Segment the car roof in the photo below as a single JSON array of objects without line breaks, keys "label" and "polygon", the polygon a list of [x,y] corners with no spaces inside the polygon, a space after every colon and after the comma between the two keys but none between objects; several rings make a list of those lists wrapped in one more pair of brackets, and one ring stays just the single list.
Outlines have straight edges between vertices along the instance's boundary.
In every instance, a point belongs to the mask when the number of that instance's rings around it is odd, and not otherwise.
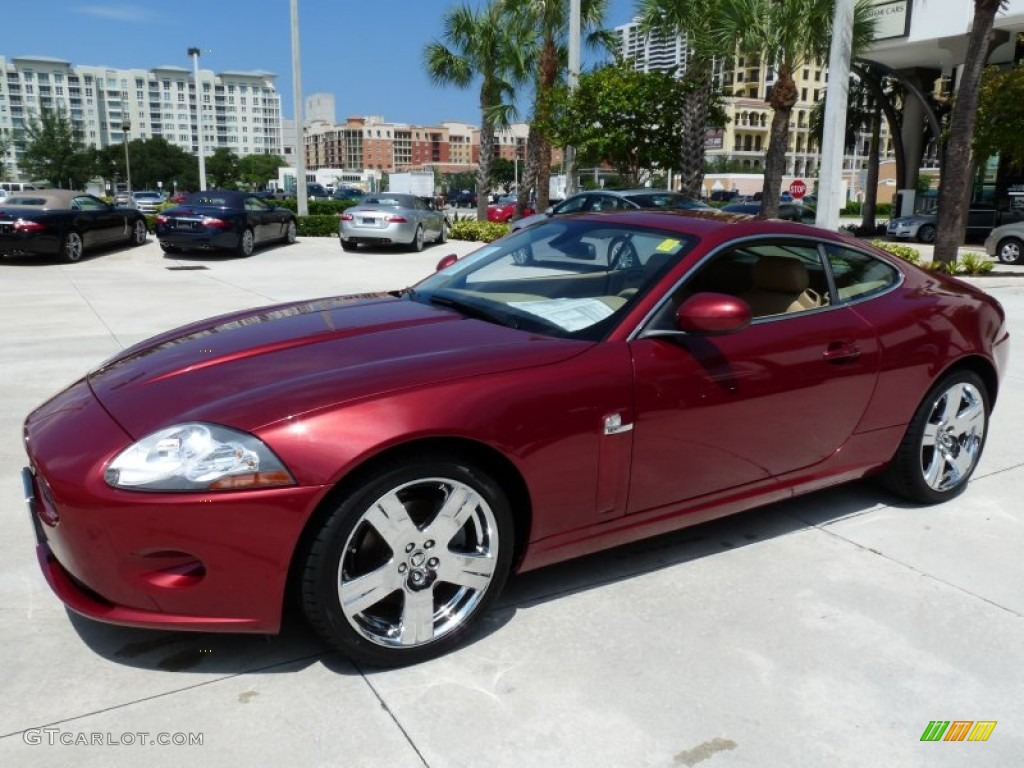
[{"label": "car roof", "polygon": [[250,194],[233,190],[205,190],[188,194],[184,202],[189,205],[208,205],[218,207],[242,207],[244,198]]},{"label": "car roof", "polygon": [[45,190],[27,190],[23,192],[15,192],[8,196],[7,200],[23,198],[43,201],[42,203],[23,206],[5,203],[5,207],[22,207],[37,210],[63,210],[70,209],[72,201],[78,197],[89,196],[87,192],[82,191],[51,189]]}]

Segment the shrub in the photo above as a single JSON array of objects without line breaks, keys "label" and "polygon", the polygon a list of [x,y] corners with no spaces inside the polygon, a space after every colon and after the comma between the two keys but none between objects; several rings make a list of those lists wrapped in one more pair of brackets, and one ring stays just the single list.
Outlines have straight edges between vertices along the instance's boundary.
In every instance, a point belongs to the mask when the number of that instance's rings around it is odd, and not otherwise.
[{"label": "shrub", "polygon": [[156,214],[145,214],[145,220],[146,218],[148,232],[152,234],[155,233]]},{"label": "shrub", "polygon": [[985,256],[973,251],[960,251],[959,256],[958,267],[962,273],[970,275],[977,275],[986,274],[994,269],[994,262],[988,260]]},{"label": "shrub", "polygon": [[888,252],[912,264],[916,265],[920,263],[920,253],[914,248],[910,246],[893,243],[882,240],[876,239],[870,241],[870,244],[880,249]]},{"label": "shrub", "polygon": [[489,243],[503,236],[509,232],[510,226],[504,223],[472,221],[467,220],[455,222],[448,235],[453,239]]},{"label": "shrub", "polygon": [[[307,202],[309,215],[313,216],[326,215],[334,215],[339,214],[347,208],[357,204],[360,201],[354,200],[316,200]],[[273,202],[276,206],[287,208],[293,212],[297,212],[297,200],[294,198],[287,198],[282,200]]]},{"label": "shrub", "polygon": [[297,234],[300,236],[311,237],[329,237],[337,235],[338,227],[338,217],[332,214],[330,215],[317,215],[301,216],[297,217]]}]

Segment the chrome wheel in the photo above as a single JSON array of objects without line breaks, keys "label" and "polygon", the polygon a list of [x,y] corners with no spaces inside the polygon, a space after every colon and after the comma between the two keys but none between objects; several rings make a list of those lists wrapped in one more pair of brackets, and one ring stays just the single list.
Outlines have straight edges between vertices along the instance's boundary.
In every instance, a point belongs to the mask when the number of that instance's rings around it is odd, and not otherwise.
[{"label": "chrome wheel", "polygon": [[330,642],[356,660],[382,666],[408,664],[436,656],[457,645],[478,622],[501,589],[510,568],[514,535],[508,501],[494,480],[456,456],[411,463],[376,472],[329,516],[308,551],[303,589],[304,610],[312,625]]},{"label": "chrome wheel", "polygon": [[461,482],[445,478],[429,478],[401,485],[375,501],[361,518],[347,540],[338,573],[339,601],[346,619],[358,633],[375,644],[391,647],[416,647],[436,640],[458,628],[473,612],[486,593],[493,579],[500,540],[493,511],[479,493]]},{"label": "chrome wheel", "polygon": [[135,223],[132,238],[132,244],[138,246],[146,243],[148,234],[147,226],[145,221],[140,220]]},{"label": "chrome wheel", "polygon": [[892,490],[915,502],[934,503],[951,498],[963,490],[978,464],[984,447],[990,410],[988,391],[982,379],[973,372],[963,370],[948,374],[935,385],[920,404],[895,455],[887,468],[883,478]]},{"label": "chrome wheel", "polygon": [[978,462],[983,444],[986,427],[986,407],[980,391],[972,384],[960,382],[952,385],[935,400],[923,430],[920,453],[922,476],[927,486],[938,492],[946,492],[964,483]]},{"label": "chrome wheel", "polygon": [[251,229],[245,229],[242,234],[238,246],[238,251],[241,256],[246,257],[251,256],[254,250],[254,235]]},{"label": "chrome wheel", "polygon": [[63,250],[63,254],[66,261],[71,262],[76,262],[80,260],[83,254],[83,242],[81,236],[76,232],[70,232],[65,237]]},{"label": "chrome wheel", "polygon": [[1020,263],[1022,255],[1022,248],[1024,248],[1024,243],[1016,238],[1009,238],[999,243],[997,250],[997,257],[1000,262],[1006,264],[1016,264]]}]

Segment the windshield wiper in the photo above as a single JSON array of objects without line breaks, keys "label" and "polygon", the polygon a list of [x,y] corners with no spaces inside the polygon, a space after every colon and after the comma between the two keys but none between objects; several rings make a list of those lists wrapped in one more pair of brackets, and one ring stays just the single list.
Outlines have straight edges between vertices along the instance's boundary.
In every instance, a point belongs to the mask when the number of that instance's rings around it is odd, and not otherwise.
[{"label": "windshield wiper", "polygon": [[517,318],[508,313],[493,309],[483,307],[475,303],[447,295],[431,294],[428,299],[430,303],[454,309],[465,315],[508,327],[519,328],[520,324]]}]

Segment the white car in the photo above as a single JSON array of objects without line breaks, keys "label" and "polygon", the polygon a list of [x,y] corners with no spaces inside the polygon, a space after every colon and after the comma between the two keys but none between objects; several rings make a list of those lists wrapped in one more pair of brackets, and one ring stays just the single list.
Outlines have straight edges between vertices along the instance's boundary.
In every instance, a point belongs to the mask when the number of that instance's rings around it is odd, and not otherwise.
[{"label": "white car", "polygon": [[1002,263],[1013,265],[1022,263],[1022,252],[1024,252],[1024,221],[1019,221],[998,227],[992,231],[985,241],[985,248],[988,255],[995,257]]}]

